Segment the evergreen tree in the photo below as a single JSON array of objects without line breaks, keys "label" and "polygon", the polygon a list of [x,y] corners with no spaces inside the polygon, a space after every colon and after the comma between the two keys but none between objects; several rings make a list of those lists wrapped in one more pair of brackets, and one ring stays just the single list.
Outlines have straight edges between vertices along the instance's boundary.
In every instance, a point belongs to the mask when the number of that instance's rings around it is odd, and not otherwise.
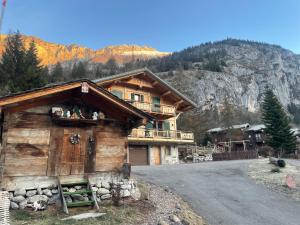
[{"label": "evergreen tree", "polygon": [[27,90],[43,86],[46,84],[47,70],[42,66],[40,66],[40,61],[37,56],[37,52],[36,47],[34,42],[33,40],[30,44],[29,48],[26,52],[25,57],[25,70],[24,77],[23,81],[19,86],[21,90]]},{"label": "evergreen tree", "polygon": [[105,67],[108,71],[109,69],[109,75],[113,75],[116,74],[119,68],[117,63],[115,59],[113,58],[110,59],[106,62]]},{"label": "evergreen tree", "polygon": [[58,62],[55,66],[52,72],[51,73],[50,79],[49,79],[51,83],[64,81],[65,80],[64,76],[64,72],[60,62]]},{"label": "evergreen tree", "polygon": [[85,78],[87,75],[86,67],[84,63],[80,61],[78,64],[74,64],[74,65],[71,72],[71,78],[74,79]]},{"label": "evergreen tree", "polygon": [[272,90],[268,89],[265,92],[264,100],[262,104],[262,120],[266,127],[266,132],[268,136],[267,144],[272,147],[277,155],[281,157],[283,153],[291,153],[295,151],[296,147],[296,138],[293,133],[289,124],[290,120],[276,96],[274,94]]},{"label": "evergreen tree", "polygon": [[25,71],[25,55],[26,53],[22,41],[21,36],[19,32],[8,36],[6,40],[6,47],[2,56],[0,67],[0,82],[2,93],[0,94],[6,94],[6,93],[22,91],[22,89],[17,85],[20,83],[24,83],[23,79]]}]

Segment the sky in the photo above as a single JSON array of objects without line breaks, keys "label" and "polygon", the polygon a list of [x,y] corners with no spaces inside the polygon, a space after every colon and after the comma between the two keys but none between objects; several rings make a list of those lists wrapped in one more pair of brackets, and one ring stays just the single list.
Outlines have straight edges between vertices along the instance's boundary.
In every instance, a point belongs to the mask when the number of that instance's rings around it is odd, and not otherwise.
[{"label": "sky", "polygon": [[1,33],[8,33],[18,30],[23,34],[36,36],[46,41],[63,44],[76,44],[95,49],[103,48],[108,45],[130,44],[147,45],[162,51],[172,52],[181,50],[187,47],[196,45],[210,41],[218,41],[228,37],[266,42],[279,45],[300,54],[300,0],[7,0]]}]

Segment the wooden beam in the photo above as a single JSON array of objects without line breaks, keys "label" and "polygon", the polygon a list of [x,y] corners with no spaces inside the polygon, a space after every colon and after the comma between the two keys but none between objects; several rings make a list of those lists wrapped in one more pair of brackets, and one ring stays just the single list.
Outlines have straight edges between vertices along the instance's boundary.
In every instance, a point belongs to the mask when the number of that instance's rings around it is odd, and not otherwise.
[{"label": "wooden beam", "polygon": [[160,96],[163,97],[167,95],[171,94],[171,91],[167,91],[165,92]]},{"label": "wooden beam", "polygon": [[151,83],[153,87],[154,86],[158,84],[158,81],[155,81]]}]

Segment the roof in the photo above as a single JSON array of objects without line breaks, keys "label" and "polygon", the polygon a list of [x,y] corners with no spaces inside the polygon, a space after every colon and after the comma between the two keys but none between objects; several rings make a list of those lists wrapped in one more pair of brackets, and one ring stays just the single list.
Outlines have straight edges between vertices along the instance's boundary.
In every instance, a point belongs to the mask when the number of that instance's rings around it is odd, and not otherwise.
[{"label": "roof", "polygon": [[[228,128],[223,127],[219,127],[217,128],[210,129],[206,132],[212,133],[216,133],[224,131],[230,129]],[[244,123],[246,124],[234,125],[233,125],[229,128],[232,129],[244,129],[249,127],[251,125],[248,123]]]},{"label": "roof", "polygon": [[265,129],[267,127],[263,124],[258,124],[256,125],[251,125],[248,129],[247,127],[247,131],[257,131]]},{"label": "roof", "polygon": [[45,96],[69,90],[80,87],[85,81],[91,89],[99,95],[111,99],[111,102],[117,104],[129,112],[139,117],[148,119],[153,121],[153,117],[143,111],[138,109],[125,101],[117,97],[105,89],[98,86],[93,82],[87,79],[81,79],[67,82],[49,84],[43,87],[29,90],[21,92],[15,93],[0,97],[0,108],[4,108],[9,106],[14,107],[15,103],[22,102],[26,101]]},{"label": "roof", "polygon": [[196,107],[197,107],[197,104],[195,103],[187,97],[180,92],[174,88],[169,84],[165,81],[160,78],[147,68],[142,68],[140,69],[134,70],[127,72],[114,75],[106,77],[93,80],[94,83],[98,84],[98,85],[106,82],[111,81],[118,79],[127,77],[132,76],[138,75],[142,73],[146,73],[154,79],[161,83],[164,86],[170,90],[182,99],[189,103],[191,106]]}]

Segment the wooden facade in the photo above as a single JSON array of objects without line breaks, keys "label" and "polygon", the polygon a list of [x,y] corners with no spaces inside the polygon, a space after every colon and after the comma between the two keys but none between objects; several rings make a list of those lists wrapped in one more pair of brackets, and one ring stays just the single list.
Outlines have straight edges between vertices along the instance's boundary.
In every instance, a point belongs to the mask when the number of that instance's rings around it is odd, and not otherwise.
[{"label": "wooden facade", "polygon": [[[43,181],[50,177],[94,174],[104,172],[115,172],[120,171],[124,163],[128,162],[128,135],[131,129],[152,119],[149,115],[135,108],[92,83],[88,81],[77,81],[52,87],[0,98],[0,105],[2,110],[1,139],[1,146],[0,150],[1,158],[1,186],[10,189],[17,187],[17,180],[34,179]],[[51,111],[55,107],[61,107],[79,104],[83,112],[84,107],[103,112],[104,118],[71,118],[55,117]],[[88,87],[88,92],[82,92],[82,84]]]},{"label": "wooden facade", "polygon": [[[94,82],[135,107],[149,114],[154,117],[154,122],[146,124],[132,130],[128,137],[129,145],[131,154],[143,155],[143,164],[159,165],[169,163],[178,163],[178,144],[194,144],[194,136],[192,132],[187,132],[178,130],[176,120],[181,113],[196,107],[195,104],[169,85],[163,81],[157,76],[147,69],[141,69],[96,80]],[[142,147],[137,149],[143,149],[147,148],[147,160],[145,159],[144,154],[137,153],[136,146],[138,145]],[[174,148],[174,153],[173,157],[167,156],[165,158],[164,149]],[[132,163],[138,165],[142,163],[138,160],[134,160],[138,157],[131,156]],[[144,152],[146,150],[139,150]]]}]

